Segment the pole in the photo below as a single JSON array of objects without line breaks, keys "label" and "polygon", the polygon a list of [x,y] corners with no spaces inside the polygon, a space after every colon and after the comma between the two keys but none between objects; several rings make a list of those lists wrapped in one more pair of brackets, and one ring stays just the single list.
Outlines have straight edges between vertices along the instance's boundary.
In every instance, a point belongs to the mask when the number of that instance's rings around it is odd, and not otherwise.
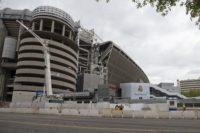
[{"label": "pole", "polygon": [[[46,48],[44,48],[44,52],[45,66],[45,84],[46,82],[45,86],[46,84],[47,94],[48,96],[53,95],[52,88],[51,75],[50,60],[50,54],[48,46],[46,50]],[[45,41],[46,45],[47,47],[47,44]]]},{"label": "pole", "polygon": [[42,44],[43,48],[44,55],[45,65],[45,87],[47,90],[47,96],[49,96],[53,95],[52,87],[51,76],[50,61],[50,54],[47,41],[46,41],[33,32],[32,30],[27,27],[21,22],[19,20],[15,20],[22,26],[30,33]]}]

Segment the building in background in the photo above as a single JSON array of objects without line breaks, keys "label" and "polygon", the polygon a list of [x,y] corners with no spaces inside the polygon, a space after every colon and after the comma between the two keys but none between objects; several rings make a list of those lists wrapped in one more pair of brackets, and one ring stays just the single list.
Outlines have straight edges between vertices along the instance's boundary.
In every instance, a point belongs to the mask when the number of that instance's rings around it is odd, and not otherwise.
[{"label": "building in background", "polygon": [[189,79],[187,80],[177,80],[177,87],[178,85],[181,89],[181,92],[189,92],[191,90],[195,89],[200,90],[200,79]]},{"label": "building in background", "polygon": [[170,92],[175,92],[180,93],[180,88],[178,86],[174,86],[174,83],[166,83],[162,82],[158,84],[159,87],[166,90]]}]

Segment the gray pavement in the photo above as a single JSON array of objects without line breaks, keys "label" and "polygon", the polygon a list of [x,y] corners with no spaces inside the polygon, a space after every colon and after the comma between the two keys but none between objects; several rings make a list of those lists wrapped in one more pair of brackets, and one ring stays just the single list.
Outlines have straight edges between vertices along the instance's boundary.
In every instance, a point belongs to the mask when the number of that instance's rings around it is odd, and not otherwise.
[{"label": "gray pavement", "polygon": [[153,133],[200,133],[200,120],[176,119],[133,119],[111,118],[89,117],[68,116],[54,115],[23,114],[7,113],[0,113],[0,133],[144,133],[148,132]]}]

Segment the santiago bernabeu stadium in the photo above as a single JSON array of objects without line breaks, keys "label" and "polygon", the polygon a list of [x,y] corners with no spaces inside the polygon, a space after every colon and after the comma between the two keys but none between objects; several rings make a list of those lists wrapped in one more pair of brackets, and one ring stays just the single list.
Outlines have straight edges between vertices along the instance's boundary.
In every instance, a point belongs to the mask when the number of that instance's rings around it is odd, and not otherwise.
[{"label": "santiago bernabeu stadium", "polygon": [[[66,100],[69,99],[83,100],[88,99],[108,100],[114,97],[126,97],[128,96],[123,87],[125,83],[149,84],[148,98],[157,96],[161,97],[162,96],[181,98],[186,98],[178,93],[171,93],[149,83],[149,79],[142,69],[136,64],[134,60],[129,57],[118,45],[111,41],[103,41],[93,30],[89,30],[80,25],[80,21],[75,22],[69,14],[57,8],[48,6],[41,6],[31,11],[27,9],[18,10],[7,8],[0,10],[0,62],[0,97],[2,101],[22,102],[33,101],[36,96],[42,92],[44,93],[45,79],[45,73],[44,69],[45,65],[42,44],[26,30],[15,21],[19,20],[35,33],[46,41],[50,50],[50,61],[51,73],[52,89],[54,94],[62,94]],[[142,92],[144,88],[139,87],[138,91]]]}]

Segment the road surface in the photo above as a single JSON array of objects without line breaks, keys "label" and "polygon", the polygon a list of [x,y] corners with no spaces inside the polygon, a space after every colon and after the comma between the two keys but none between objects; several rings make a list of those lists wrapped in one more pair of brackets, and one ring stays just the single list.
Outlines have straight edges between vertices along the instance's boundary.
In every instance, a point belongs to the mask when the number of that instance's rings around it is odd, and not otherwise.
[{"label": "road surface", "polygon": [[89,117],[68,116],[54,115],[23,114],[7,113],[0,113],[0,133],[145,133],[149,132],[150,133],[200,133],[200,120],[172,119],[143,119],[111,118]]}]

